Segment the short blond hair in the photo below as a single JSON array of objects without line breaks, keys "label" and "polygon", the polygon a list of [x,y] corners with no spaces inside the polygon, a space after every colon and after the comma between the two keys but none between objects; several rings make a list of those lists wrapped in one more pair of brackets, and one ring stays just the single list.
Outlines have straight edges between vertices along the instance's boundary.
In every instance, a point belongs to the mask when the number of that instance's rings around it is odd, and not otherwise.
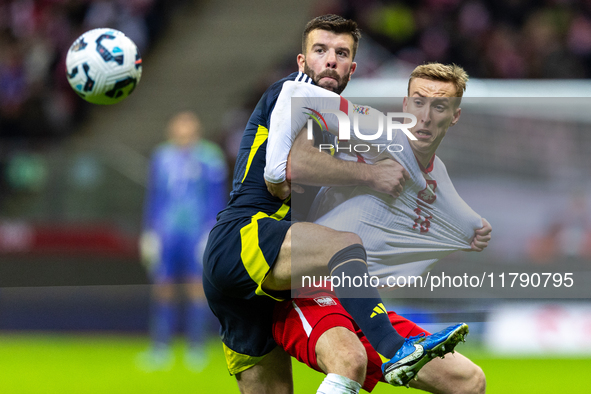
[{"label": "short blond hair", "polygon": [[408,84],[408,93],[410,96],[410,85],[413,79],[418,78],[446,82],[450,82],[455,86],[456,92],[455,97],[462,97],[466,88],[466,84],[469,78],[469,76],[463,68],[455,64],[447,65],[440,63],[428,63],[419,66],[414,69],[410,76]]}]

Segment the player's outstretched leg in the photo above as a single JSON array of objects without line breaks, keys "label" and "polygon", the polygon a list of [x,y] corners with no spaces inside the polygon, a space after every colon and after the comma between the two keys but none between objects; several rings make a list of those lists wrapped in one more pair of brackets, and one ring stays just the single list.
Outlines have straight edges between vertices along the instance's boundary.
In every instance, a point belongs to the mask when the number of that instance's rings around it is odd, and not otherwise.
[{"label": "player's outstretched leg", "polygon": [[449,327],[439,332],[429,335],[422,335],[410,337],[406,339],[404,345],[398,351],[393,358],[383,364],[382,369],[385,380],[392,385],[397,386],[407,386],[411,379],[413,379],[424,365],[435,357],[443,357],[446,353],[453,352],[456,345],[461,341],[465,341],[465,337],[468,333],[468,325],[464,323],[460,323]]}]

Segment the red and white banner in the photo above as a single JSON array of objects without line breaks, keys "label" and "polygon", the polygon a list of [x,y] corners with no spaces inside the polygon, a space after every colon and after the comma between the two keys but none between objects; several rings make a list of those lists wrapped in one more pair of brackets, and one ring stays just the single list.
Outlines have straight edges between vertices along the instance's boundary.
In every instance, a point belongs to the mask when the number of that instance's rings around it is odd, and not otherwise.
[{"label": "red and white banner", "polygon": [[137,237],[124,233],[115,226],[99,224],[61,224],[57,225],[45,224],[32,224],[25,222],[2,222],[0,226],[0,254],[45,254],[64,255],[87,254],[128,258],[133,258],[137,256]]},{"label": "red and white banner", "polygon": [[502,305],[495,309],[490,315],[485,334],[485,340],[488,347],[492,352],[509,355],[521,355],[525,354],[540,355],[546,354],[559,355],[591,355],[591,303],[529,303],[519,303]]}]

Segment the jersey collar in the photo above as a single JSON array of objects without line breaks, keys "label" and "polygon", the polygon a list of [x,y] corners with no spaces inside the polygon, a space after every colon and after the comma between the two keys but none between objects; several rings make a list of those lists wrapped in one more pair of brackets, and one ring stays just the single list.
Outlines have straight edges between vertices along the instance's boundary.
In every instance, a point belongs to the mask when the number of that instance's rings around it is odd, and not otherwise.
[{"label": "jersey collar", "polygon": [[290,74],[289,78],[293,78],[294,81],[298,82],[302,82],[309,83],[313,85],[315,85],[315,84],[312,78],[303,72],[299,71],[298,72],[294,72]]},{"label": "jersey collar", "polygon": [[435,155],[433,155],[428,164],[427,167],[424,167],[415,155],[415,158],[422,172],[428,174],[426,173],[430,173],[433,170],[434,164]]}]

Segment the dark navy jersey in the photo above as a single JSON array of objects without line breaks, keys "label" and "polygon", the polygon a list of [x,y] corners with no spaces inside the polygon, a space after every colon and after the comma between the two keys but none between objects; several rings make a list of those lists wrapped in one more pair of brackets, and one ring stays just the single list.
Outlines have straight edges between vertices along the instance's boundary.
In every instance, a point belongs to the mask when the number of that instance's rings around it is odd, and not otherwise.
[{"label": "dark navy jersey", "polygon": [[[302,72],[295,72],[276,82],[268,88],[259,101],[250,118],[243,134],[234,170],[233,187],[230,197],[230,201],[226,209],[219,213],[217,222],[225,222],[239,218],[249,217],[261,212],[271,216],[277,212],[285,203],[289,203],[271,195],[268,191],[264,178],[264,171],[266,163],[267,143],[269,133],[270,121],[276,102],[285,82],[290,81],[298,81],[312,83],[312,79]],[[283,220],[291,220],[291,209],[283,218]]]}]

